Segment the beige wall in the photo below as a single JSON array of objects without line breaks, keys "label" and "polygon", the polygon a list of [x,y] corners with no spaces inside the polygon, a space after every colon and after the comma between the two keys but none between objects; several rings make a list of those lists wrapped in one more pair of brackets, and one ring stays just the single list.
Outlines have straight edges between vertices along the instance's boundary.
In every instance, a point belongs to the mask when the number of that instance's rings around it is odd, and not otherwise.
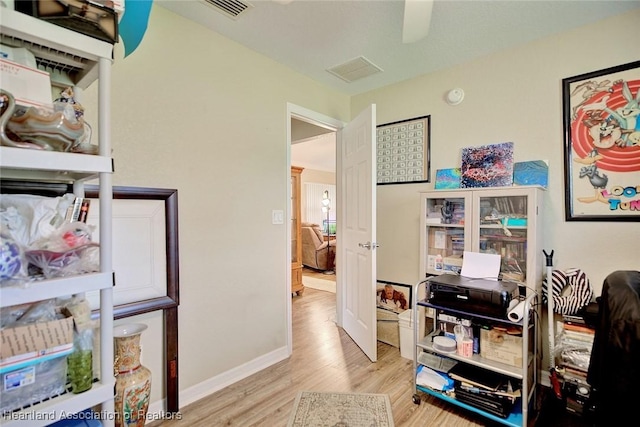
[{"label": "beige wall", "polygon": [[[286,102],[292,103],[346,122],[370,103],[377,103],[378,124],[429,114],[432,118],[432,170],[458,165],[461,147],[514,140],[517,161],[543,158],[550,160],[550,180],[545,217],[545,249],[555,249],[557,267],[583,267],[599,290],[605,274],[619,268],[637,268],[638,225],[632,224],[566,223],[563,218],[561,78],[637,59],[637,12],[439,72],[349,99],[241,46],[159,7],[153,7],[148,31],[138,50],[123,60],[121,43],[117,45],[113,76],[112,128],[115,165],[114,185],[178,188],[179,194],[180,291],[179,328],[181,404],[185,404],[228,383],[242,371],[250,370],[255,360],[266,360],[287,345],[286,282],[289,273],[286,226],[271,225],[271,210],[288,208],[287,191],[289,180],[286,139]],[[418,280],[418,191],[433,188],[429,185],[380,186],[378,190],[378,278],[409,283]],[[162,398],[162,314],[153,313],[131,319],[151,325],[143,336],[143,361],[154,373],[152,405],[159,405]],[[442,102],[444,93],[455,86],[466,90],[466,100],[455,108]],[[95,104],[96,86],[86,91],[86,107]]]},{"label": "beige wall", "polygon": [[[286,140],[287,102],[345,121],[349,120],[349,97],[327,89],[279,64],[224,38],[165,9],[154,5],[146,36],[134,53],[123,59],[123,45],[117,44],[112,76],[112,135],[115,164],[114,185],[178,188],[180,271],[179,343],[179,387],[193,396],[211,391],[230,379],[224,375],[233,369],[249,369],[244,365],[281,351],[287,344],[286,282],[290,272],[286,226],[271,224],[271,210],[288,210],[289,166]],[[129,320],[146,322],[151,328],[142,335],[143,363],[153,370],[152,404],[162,399],[162,313],[153,313]],[[96,104],[97,83],[84,93],[87,109]],[[94,110],[87,113],[87,121],[97,123]],[[201,386],[204,381],[216,377],[215,385]]]},{"label": "beige wall", "polygon": [[[331,184],[336,185],[336,174],[334,173],[323,171],[311,169],[304,169],[301,176],[301,200],[303,204],[306,199],[305,183],[314,183]],[[308,221],[305,214],[305,210],[303,209],[301,214],[303,223]]]},{"label": "beige wall", "polygon": [[[544,231],[545,238],[540,249],[555,250],[554,267],[561,269],[576,267],[585,270],[599,296],[603,279],[615,269],[639,269],[638,246],[640,231],[639,223],[603,222],[566,222],[564,214],[564,178],[561,79],[637,60],[639,51],[635,38],[640,9],[631,13],[492,55],[462,65],[357,96],[352,98],[352,112],[358,112],[371,103],[377,103],[377,123],[384,123],[431,114],[431,179],[437,169],[459,167],[461,160],[461,148],[510,141],[515,143],[515,161],[544,159],[549,161],[549,187],[545,196]],[[378,186],[378,278],[413,283],[418,280],[419,199],[418,192],[433,189],[433,183]],[[465,100],[459,106],[450,106],[443,100],[446,92],[458,86],[465,91]]]},{"label": "beige wall", "polygon": [[[543,225],[544,240],[538,250],[554,250],[554,269],[577,267],[585,271],[596,293],[600,295],[604,278],[614,270],[639,269],[638,243],[640,239],[640,224],[627,222],[566,222],[564,210],[564,176],[562,110],[562,79],[584,73],[638,60],[637,25],[640,19],[640,9],[630,13],[486,57],[462,65],[357,96],[352,98],[352,115],[374,102],[377,106],[377,123],[384,123],[431,114],[431,179],[437,169],[459,167],[461,160],[461,148],[510,141],[515,143],[515,161],[544,159],[549,161],[549,186],[546,192]],[[419,191],[433,190],[433,183],[379,186],[377,191],[378,279],[415,284],[419,279]],[[443,101],[447,91],[458,86],[465,91],[465,100],[459,106],[450,106]]]}]

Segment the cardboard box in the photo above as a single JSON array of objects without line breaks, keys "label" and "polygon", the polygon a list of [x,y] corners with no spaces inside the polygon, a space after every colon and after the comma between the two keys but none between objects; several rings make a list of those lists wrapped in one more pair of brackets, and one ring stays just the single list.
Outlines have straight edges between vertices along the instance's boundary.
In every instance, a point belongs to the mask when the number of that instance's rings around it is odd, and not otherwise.
[{"label": "cardboard box", "polygon": [[50,73],[34,68],[6,59],[0,59],[0,85],[2,89],[12,94],[15,99],[17,105],[21,105],[27,107],[36,106],[34,107],[50,106],[52,103],[52,97]]},{"label": "cardboard box", "polygon": [[20,12],[94,38],[114,44],[118,41],[118,15],[112,7],[107,7],[89,0],[23,0],[15,3],[15,9]]},{"label": "cardboard box", "polygon": [[444,267],[443,266],[444,271],[448,271],[453,272],[460,274],[462,267],[463,263],[463,259],[461,255],[451,255],[453,256],[444,257],[443,261]]},{"label": "cardboard box", "polygon": [[46,322],[42,322],[0,330],[0,373],[6,372],[70,354],[73,349],[73,317],[68,317],[63,319]]},{"label": "cardboard box", "polygon": [[520,336],[507,334],[504,330],[498,329],[492,329],[490,330],[482,328],[480,331],[480,355],[485,358],[491,360],[504,363],[516,367],[521,367],[523,362],[522,343],[522,337]]}]

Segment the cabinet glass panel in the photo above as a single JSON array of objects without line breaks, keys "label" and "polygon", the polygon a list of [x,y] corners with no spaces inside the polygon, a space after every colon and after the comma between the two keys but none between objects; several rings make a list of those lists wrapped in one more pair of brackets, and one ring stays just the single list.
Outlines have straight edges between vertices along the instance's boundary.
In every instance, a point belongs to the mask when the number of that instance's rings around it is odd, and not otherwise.
[{"label": "cabinet glass panel", "polygon": [[500,275],[500,279],[518,282],[521,286],[521,294],[526,286],[527,293],[540,291],[542,281],[544,261],[539,243],[542,239],[540,222],[543,209],[543,188],[535,186],[517,186],[513,187],[493,188],[458,189],[444,191],[438,190],[421,193],[420,273],[423,277],[431,275],[454,272],[461,272],[463,251],[500,255]]},{"label": "cabinet glass panel", "polygon": [[497,254],[501,256],[501,278],[524,282],[526,278],[528,227],[527,208],[527,196],[481,197],[479,201],[479,251],[483,253]]},{"label": "cabinet glass panel", "polygon": [[465,212],[467,208],[465,198],[461,197],[426,198],[426,224],[427,248],[425,260],[428,274],[438,274],[449,271],[459,273],[462,265],[462,257],[466,247],[465,242]]}]

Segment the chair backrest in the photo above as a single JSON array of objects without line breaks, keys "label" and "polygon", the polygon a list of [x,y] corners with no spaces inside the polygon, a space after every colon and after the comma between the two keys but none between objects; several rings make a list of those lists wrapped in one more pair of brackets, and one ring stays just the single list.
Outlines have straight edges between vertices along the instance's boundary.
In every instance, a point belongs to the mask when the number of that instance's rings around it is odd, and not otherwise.
[{"label": "chair backrest", "polygon": [[306,239],[311,239],[311,240],[316,248],[320,246],[324,241],[323,235],[319,225],[311,223],[301,223],[302,233],[302,237],[303,245]]}]

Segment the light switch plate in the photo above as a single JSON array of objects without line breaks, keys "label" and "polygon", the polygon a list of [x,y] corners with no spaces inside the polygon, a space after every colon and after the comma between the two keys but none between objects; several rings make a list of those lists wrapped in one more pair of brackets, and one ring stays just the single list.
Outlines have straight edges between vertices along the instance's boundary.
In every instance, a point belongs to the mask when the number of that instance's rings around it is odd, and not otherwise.
[{"label": "light switch plate", "polygon": [[284,211],[282,210],[272,210],[272,224],[284,224]]}]

